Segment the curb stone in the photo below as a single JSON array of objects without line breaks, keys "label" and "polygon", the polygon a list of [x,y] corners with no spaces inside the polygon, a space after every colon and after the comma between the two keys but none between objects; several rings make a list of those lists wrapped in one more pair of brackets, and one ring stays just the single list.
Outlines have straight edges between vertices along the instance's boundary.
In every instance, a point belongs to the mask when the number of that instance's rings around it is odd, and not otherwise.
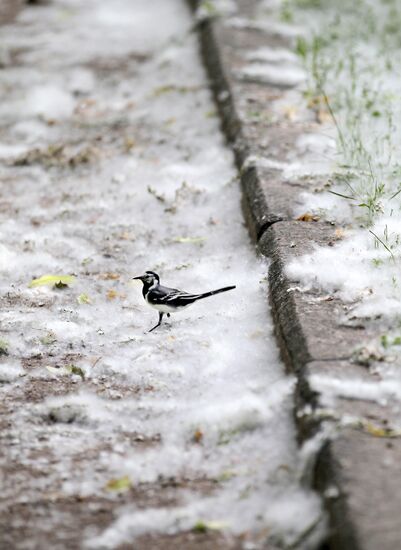
[{"label": "curb stone", "polygon": [[[227,27],[221,19],[213,18],[199,22],[198,27],[201,53],[209,75],[211,88],[217,105],[224,133],[233,150],[240,177],[244,214],[251,235],[260,253],[270,259],[269,281],[271,306],[279,345],[286,364],[297,375],[296,413],[300,438],[304,440],[316,434],[325,421],[313,413],[324,407],[323,396],[311,386],[311,376],[324,376],[347,381],[378,381],[367,368],[352,362],[353,351],[376,336],[373,327],[343,326],[340,320],[347,306],[337,299],[327,299],[318,291],[300,292],[286,274],[285,266],[293,258],[310,252],[315,245],[334,246],[335,225],[327,222],[310,223],[294,221],[293,211],[300,193],[310,185],[309,181],[287,182],[278,171],[249,161],[254,157],[283,155],[294,147],[297,136],[306,131],[322,130],[313,119],[298,125],[290,121],[286,124],[267,124],[262,115],[255,122],[246,110],[249,103],[263,114],[280,91],[280,87],[265,83],[245,82],[237,77],[238,71],[244,63],[244,52],[266,45],[289,47],[288,39],[263,33],[260,29]],[[313,485],[321,493],[329,514],[330,528],[324,548],[335,550],[395,550],[401,547],[401,525],[398,512],[401,508],[401,491],[393,490],[401,481],[401,440],[373,436],[355,428],[341,427],[334,439],[326,439],[316,458]],[[336,414],[367,419],[383,428],[397,416],[398,409],[391,410],[386,404],[379,405],[371,401],[341,399],[336,406]],[[242,18],[252,16],[256,0],[240,1],[238,9]],[[199,0],[187,0],[194,11],[199,4]],[[309,417],[302,413],[307,407],[313,412]]]},{"label": "curb stone", "polygon": [[339,326],[338,319],[344,314],[344,305],[337,299],[313,291],[301,292],[293,281],[289,280],[285,272],[285,267],[291,259],[312,251],[312,244],[329,245],[333,236],[333,228],[316,224],[293,221],[283,221],[269,227],[258,242],[258,248],[261,254],[269,258],[271,262],[269,271],[270,293],[277,332],[290,361],[291,367],[300,377],[304,377],[304,366],[311,361],[327,361],[350,360],[353,355],[349,352],[361,343],[361,331],[365,332],[362,337],[366,338],[366,331],[358,327],[354,328]]}]

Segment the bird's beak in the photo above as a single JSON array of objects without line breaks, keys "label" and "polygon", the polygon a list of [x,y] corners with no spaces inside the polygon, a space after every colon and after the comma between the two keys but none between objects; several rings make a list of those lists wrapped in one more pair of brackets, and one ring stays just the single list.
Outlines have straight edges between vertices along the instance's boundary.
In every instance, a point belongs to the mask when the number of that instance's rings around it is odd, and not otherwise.
[{"label": "bird's beak", "polygon": [[143,276],[136,276],[138,277],[134,277],[131,279],[136,280],[142,280],[143,278]]}]

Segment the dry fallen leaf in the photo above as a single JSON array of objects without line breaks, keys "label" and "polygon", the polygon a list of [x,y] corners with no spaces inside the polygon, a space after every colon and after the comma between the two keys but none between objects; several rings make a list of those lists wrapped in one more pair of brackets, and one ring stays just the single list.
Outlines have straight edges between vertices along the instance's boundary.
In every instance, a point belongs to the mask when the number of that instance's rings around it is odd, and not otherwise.
[{"label": "dry fallen leaf", "polygon": [[106,296],[108,300],[113,300],[117,298],[121,299],[125,299],[126,298],[126,294],[125,293],[117,292],[116,290],[112,289],[111,289],[107,292]]},{"label": "dry fallen leaf", "polygon": [[316,95],[314,96],[309,98],[308,102],[307,103],[308,108],[314,108],[319,107],[324,104],[325,104],[325,101],[324,96],[320,95]]},{"label": "dry fallen leaf", "polygon": [[345,235],[345,231],[341,228],[337,228],[335,231],[335,235],[334,238],[335,240],[339,240],[343,239]]},{"label": "dry fallen leaf", "polygon": [[130,137],[127,136],[124,140],[124,148],[127,153],[131,151],[136,145],[136,143],[134,139]]},{"label": "dry fallen leaf", "polygon": [[319,216],[311,214],[312,213],[307,212],[303,214],[296,218],[297,221],[310,222],[317,222],[320,218]]},{"label": "dry fallen leaf", "polygon": [[120,276],[119,274],[110,272],[105,272],[107,273],[100,274],[99,278],[103,280],[117,280],[121,277]]},{"label": "dry fallen leaf", "polygon": [[196,429],[193,435],[193,441],[196,443],[201,443],[204,435],[202,431],[198,428],[199,429]]},{"label": "dry fallen leaf", "polygon": [[124,240],[135,240],[135,235],[132,233],[125,231],[127,232],[123,232],[115,236],[119,239]]},{"label": "dry fallen leaf", "polygon": [[330,113],[326,109],[322,108],[320,109],[319,109],[316,116],[317,116],[317,121],[321,124],[332,122],[332,117]]},{"label": "dry fallen leaf", "polygon": [[296,120],[298,111],[298,108],[295,106],[289,105],[284,108],[284,115],[288,120],[292,121]]}]

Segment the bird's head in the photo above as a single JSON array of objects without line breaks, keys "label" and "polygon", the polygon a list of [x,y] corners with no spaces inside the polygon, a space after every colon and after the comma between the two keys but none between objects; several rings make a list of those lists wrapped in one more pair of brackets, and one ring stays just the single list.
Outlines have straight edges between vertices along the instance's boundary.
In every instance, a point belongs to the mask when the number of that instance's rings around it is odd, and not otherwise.
[{"label": "bird's head", "polygon": [[159,283],[160,279],[159,275],[156,273],[152,271],[146,271],[144,275],[133,277],[133,280],[141,280],[144,285],[151,286],[156,283],[156,284]]}]

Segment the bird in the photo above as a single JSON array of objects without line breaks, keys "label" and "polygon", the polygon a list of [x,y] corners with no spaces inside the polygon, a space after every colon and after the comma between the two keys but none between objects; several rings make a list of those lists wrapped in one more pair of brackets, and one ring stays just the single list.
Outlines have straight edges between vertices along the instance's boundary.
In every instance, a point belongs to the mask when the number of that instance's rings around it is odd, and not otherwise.
[{"label": "bird", "polygon": [[170,317],[170,314],[184,309],[197,301],[219,293],[225,292],[236,288],[235,284],[200,294],[193,294],[173,288],[165,287],[160,284],[160,278],[158,274],[152,271],[146,271],[144,275],[133,277],[133,280],[140,280],[143,284],[142,293],[145,300],[148,304],[159,312],[159,319],[157,324],[147,332],[151,332],[161,325],[164,314]]}]

